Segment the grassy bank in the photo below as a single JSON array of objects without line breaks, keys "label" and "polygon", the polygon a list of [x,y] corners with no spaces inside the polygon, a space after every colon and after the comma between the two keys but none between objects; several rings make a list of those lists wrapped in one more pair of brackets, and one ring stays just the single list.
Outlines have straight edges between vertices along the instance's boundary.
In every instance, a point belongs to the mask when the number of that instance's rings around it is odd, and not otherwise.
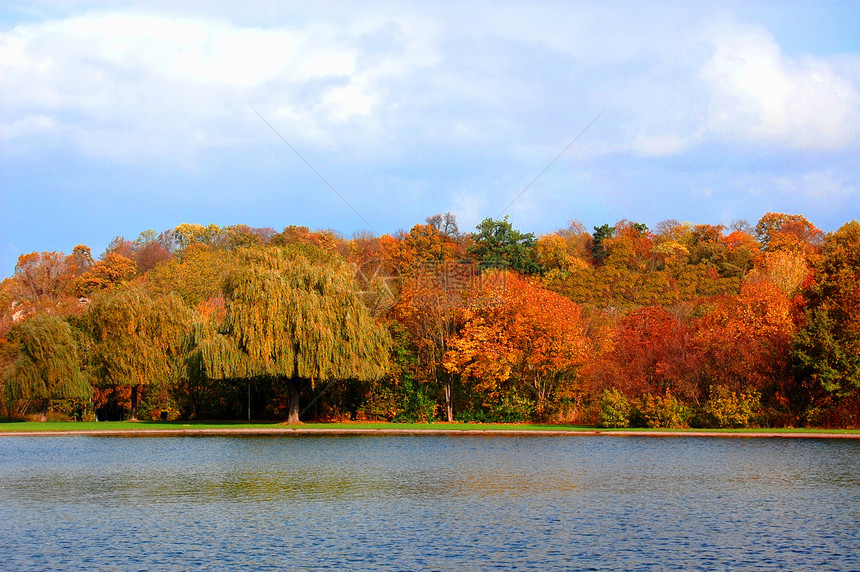
[{"label": "grassy bank", "polygon": [[610,429],[591,426],[523,424],[435,423],[307,423],[291,426],[273,422],[192,422],[188,421],[162,422],[143,421],[135,422],[8,422],[0,423],[0,434],[62,432],[117,432],[140,431],[175,432],[180,433],[197,430],[222,432],[252,430],[344,431],[417,432],[427,431],[435,433],[442,431],[459,432],[465,431],[570,432],[647,434],[652,433],[697,434],[782,435],[833,435],[860,436],[860,430],[844,430],[777,428],[703,430],[699,429],[650,429],[644,428]]}]

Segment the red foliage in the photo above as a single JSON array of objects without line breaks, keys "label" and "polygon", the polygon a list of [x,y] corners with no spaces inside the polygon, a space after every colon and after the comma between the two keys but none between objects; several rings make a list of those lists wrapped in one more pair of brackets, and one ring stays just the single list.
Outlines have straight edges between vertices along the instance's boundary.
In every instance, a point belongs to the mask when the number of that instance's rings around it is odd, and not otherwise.
[{"label": "red foliage", "polygon": [[616,388],[629,397],[638,397],[647,393],[661,394],[668,390],[687,399],[696,399],[698,391],[693,379],[695,360],[690,330],[687,325],[662,307],[654,306],[635,310],[624,316],[616,329],[613,339],[613,349],[599,359],[591,370],[590,376],[593,393],[609,388]]}]

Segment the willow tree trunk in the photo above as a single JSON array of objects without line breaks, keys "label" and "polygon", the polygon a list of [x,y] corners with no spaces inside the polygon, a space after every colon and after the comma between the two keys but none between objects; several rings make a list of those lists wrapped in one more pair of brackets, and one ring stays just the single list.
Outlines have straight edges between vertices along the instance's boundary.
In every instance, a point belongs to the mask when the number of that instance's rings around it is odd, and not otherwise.
[{"label": "willow tree trunk", "polygon": [[131,404],[130,421],[137,421],[138,392],[138,385],[134,385],[131,389]]},{"label": "willow tree trunk", "polygon": [[299,380],[294,377],[287,380],[287,383],[289,395],[289,412],[287,420],[288,424],[299,424]]}]

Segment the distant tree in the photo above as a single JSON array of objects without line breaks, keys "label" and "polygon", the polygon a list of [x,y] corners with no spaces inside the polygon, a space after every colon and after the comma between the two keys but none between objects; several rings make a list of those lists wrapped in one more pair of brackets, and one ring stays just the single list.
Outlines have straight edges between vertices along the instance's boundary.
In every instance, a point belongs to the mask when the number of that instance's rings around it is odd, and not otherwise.
[{"label": "distant tree", "polygon": [[593,259],[596,264],[600,264],[608,254],[605,243],[605,241],[613,236],[614,232],[614,228],[608,224],[604,224],[599,227],[595,226],[594,229],[591,254]]},{"label": "distant tree", "polygon": [[262,236],[246,225],[233,225],[223,228],[219,242],[219,246],[228,249],[232,249],[262,245],[264,241]]},{"label": "distant tree", "polygon": [[80,276],[77,281],[77,289],[79,294],[88,296],[95,292],[108,289],[126,284],[133,279],[137,271],[137,266],[133,260],[117,252],[110,251],[106,253],[102,259],[94,263],[89,270]]},{"label": "distant tree", "polygon": [[455,260],[460,258],[464,255],[457,241],[442,233],[431,224],[421,225],[414,225],[408,233],[399,232],[396,236],[384,235],[379,239],[380,257],[397,270],[401,275],[412,276],[416,273],[435,267],[447,260]]},{"label": "distant tree", "polygon": [[90,269],[94,262],[90,248],[82,243],[73,248],[71,259],[72,262],[75,266],[75,272],[78,276],[84,273]]},{"label": "distant tree", "polygon": [[572,256],[568,254],[567,243],[563,237],[558,234],[547,234],[539,237],[535,244],[536,259],[541,268],[545,271],[558,270],[568,271],[575,264]]},{"label": "distant tree", "polygon": [[437,230],[441,234],[445,236],[456,240],[460,238],[460,231],[456,220],[456,216],[450,212],[446,212],[444,215],[440,214],[433,215],[427,218],[425,222]]},{"label": "distant tree", "polygon": [[14,275],[17,298],[30,303],[33,307],[56,314],[65,299],[73,295],[73,285],[77,272],[77,268],[72,257],[68,257],[61,252],[33,252],[29,254],[19,256]]},{"label": "distant tree", "polygon": [[271,244],[277,246],[285,246],[293,244],[306,244],[313,245],[332,252],[340,250],[344,242],[343,238],[338,234],[333,231],[327,230],[310,231],[309,227],[290,225],[280,233],[274,235],[271,240]]},{"label": "distant tree", "polygon": [[523,233],[513,228],[506,215],[503,220],[485,219],[476,227],[476,232],[472,236],[474,244],[470,249],[470,253],[483,263],[492,266],[497,266],[507,268],[523,274],[534,274],[540,270],[534,253],[535,238],[533,233]]},{"label": "distant tree", "polygon": [[766,251],[783,250],[795,250],[810,254],[815,253],[823,241],[824,233],[802,215],[793,215],[781,213],[766,213],[758,222],[755,228],[755,235]]},{"label": "distant tree", "polygon": [[183,223],[173,229],[173,237],[180,253],[193,244],[214,245],[222,234],[222,230],[220,226],[214,224],[210,224],[205,227],[199,224],[189,223]]},{"label": "distant tree", "polygon": [[163,235],[165,233],[160,234],[153,230],[144,230],[133,243],[133,250],[131,258],[135,263],[137,272],[144,274],[154,267],[159,263],[170,259],[172,255],[168,242]]},{"label": "distant tree", "polygon": [[178,294],[189,307],[195,307],[206,300],[222,296],[222,282],[235,263],[234,251],[217,248],[200,244],[193,244],[184,251],[182,257],[176,257],[152,269],[139,279],[149,291],[164,296],[172,292]]},{"label": "distant tree", "polygon": [[[100,258],[104,259],[106,255],[111,254],[119,255],[133,260],[136,247],[137,246],[135,242],[127,240],[121,236],[115,236],[107,246]],[[144,231],[145,234],[150,231]]]},{"label": "distant tree", "polygon": [[18,357],[7,371],[5,377],[5,384],[8,397],[13,400],[35,400],[40,402],[40,420],[45,421],[51,400],[60,399],[87,398],[92,394],[91,389],[81,370],[77,345],[68,322],[60,317],[43,314],[39,314],[22,322],[10,331],[10,341],[17,349]]}]

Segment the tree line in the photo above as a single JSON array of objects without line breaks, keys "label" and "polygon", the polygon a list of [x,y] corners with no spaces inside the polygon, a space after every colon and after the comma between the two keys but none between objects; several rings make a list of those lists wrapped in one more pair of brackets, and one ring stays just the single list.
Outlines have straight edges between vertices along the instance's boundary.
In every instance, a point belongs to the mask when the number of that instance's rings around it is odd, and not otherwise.
[{"label": "tree line", "polygon": [[184,224],[165,232],[146,231],[133,241],[117,236],[96,260],[83,244],[70,252],[34,252],[20,256],[13,275],[0,283],[0,365],[3,393],[0,416],[8,419],[28,417],[212,419],[346,420],[539,422],[661,427],[860,426],[860,224],[855,220],[826,235],[802,215],[767,213],[753,226],[741,220],[728,226],[663,221],[654,228],[626,220],[588,230],[578,222],[541,237],[515,229],[508,219],[485,219],[470,233],[461,233],[453,214],[434,215],[407,231],[377,236],[361,232],[348,239],[332,231],[290,226],[279,232],[269,228]]}]

